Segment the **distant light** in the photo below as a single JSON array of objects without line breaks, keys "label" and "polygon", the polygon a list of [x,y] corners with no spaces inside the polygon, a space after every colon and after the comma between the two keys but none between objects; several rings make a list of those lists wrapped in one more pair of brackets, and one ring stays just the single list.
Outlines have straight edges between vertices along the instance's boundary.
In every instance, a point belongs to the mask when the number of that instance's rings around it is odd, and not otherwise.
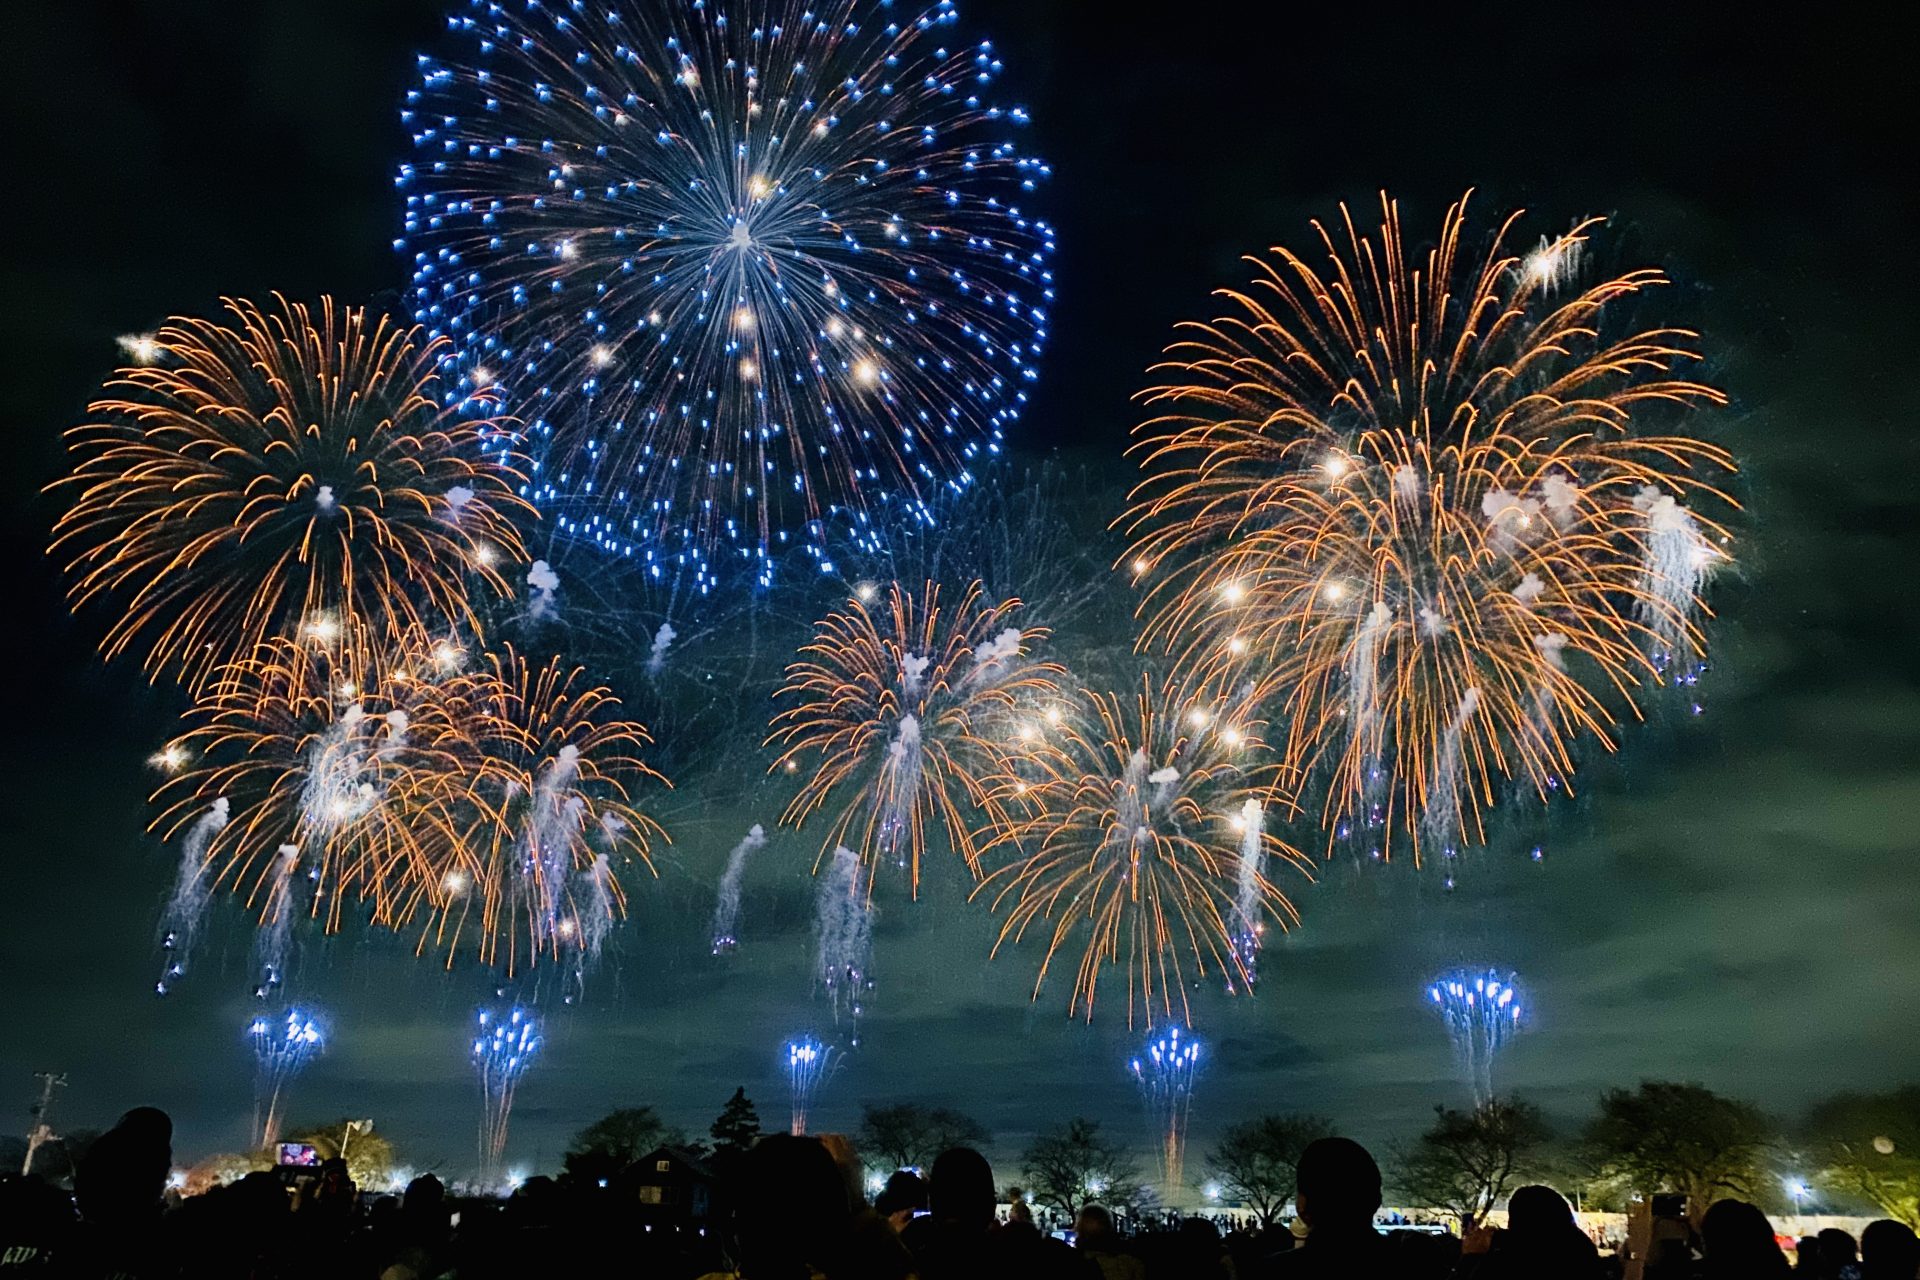
[{"label": "distant light", "polygon": [[853,377],[858,384],[870,387],[877,384],[880,379],[880,372],[878,364],[871,359],[862,359],[855,362],[852,368]]},{"label": "distant light", "polygon": [[1222,599],[1229,605],[1239,605],[1244,601],[1246,593],[1244,586],[1236,580],[1224,585],[1221,590]]},{"label": "distant light", "polygon": [[1188,719],[1191,726],[1196,729],[1204,729],[1210,722],[1211,716],[1205,709],[1196,708],[1189,712]]},{"label": "distant light", "polygon": [[732,317],[733,326],[740,331],[752,328],[755,319],[754,313],[750,308],[743,306],[736,309]]},{"label": "distant light", "polygon": [[1135,559],[1132,563],[1133,572],[1137,575],[1143,575],[1148,572],[1151,566],[1148,560],[1143,557]]}]

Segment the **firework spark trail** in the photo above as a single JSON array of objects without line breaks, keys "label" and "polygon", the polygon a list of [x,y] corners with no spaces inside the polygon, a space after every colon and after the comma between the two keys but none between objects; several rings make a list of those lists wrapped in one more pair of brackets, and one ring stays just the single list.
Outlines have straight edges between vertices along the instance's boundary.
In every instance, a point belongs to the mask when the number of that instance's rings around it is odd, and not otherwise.
[{"label": "firework spark trail", "polygon": [[[1430,842],[1441,844],[1449,857],[1453,851],[1449,842],[1457,837],[1462,800],[1460,791],[1465,764],[1463,757],[1465,731],[1480,704],[1481,692],[1478,687],[1470,687],[1464,693],[1440,740],[1434,759],[1434,772],[1422,817],[1422,827]],[[1468,797],[1468,806],[1474,803],[1473,797]]]},{"label": "firework spark trail", "polygon": [[767,838],[763,827],[756,822],[729,853],[719,884],[710,934],[712,954],[719,955],[734,951],[738,946],[737,924],[740,907],[741,885],[748,856],[766,845]]},{"label": "firework spark trail", "polygon": [[531,1066],[543,1044],[538,1017],[518,1005],[481,1010],[477,1016],[477,1030],[471,1041],[471,1057],[480,1089],[482,1105],[479,1142],[483,1179],[490,1185],[500,1178],[508,1138],[510,1119],[519,1082]]},{"label": "firework spark trail", "polygon": [[291,949],[292,925],[296,909],[293,899],[294,872],[297,866],[299,850],[294,844],[282,844],[277,850],[252,947],[252,967],[257,980],[253,993],[256,999],[269,1000],[285,982]]},{"label": "firework spark trail", "polygon": [[1181,1028],[1177,1026],[1150,1041],[1142,1054],[1131,1059],[1129,1065],[1155,1129],[1163,1193],[1169,1202],[1184,1193],[1184,1160],[1194,1089],[1200,1069],[1201,1047],[1199,1040],[1190,1035],[1183,1039]]},{"label": "firework spark trail", "polygon": [[583,997],[587,978],[596,970],[620,909],[609,855],[601,852],[577,878],[578,884],[572,893],[573,914],[558,927],[563,939],[570,928],[575,935],[571,940],[573,945],[571,982],[563,1000],[570,1005]]},{"label": "firework spark trail", "polygon": [[785,1044],[785,1062],[790,1098],[790,1132],[796,1136],[806,1135],[811,1111],[821,1086],[838,1068],[842,1059],[834,1047],[807,1036]]},{"label": "firework spark trail", "polygon": [[[1233,914],[1233,930],[1239,966],[1249,984],[1257,979],[1256,966],[1264,929],[1261,888],[1266,854],[1265,811],[1259,799],[1250,797],[1243,802],[1236,824],[1240,840]],[[1230,992],[1237,990],[1230,972],[1227,985]]]},{"label": "firework spark trail", "polygon": [[837,1022],[844,1017],[856,1027],[864,1009],[865,993],[872,988],[872,906],[864,885],[859,856],[843,846],[837,849],[825,873],[819,876],[815,909],[816,979],[824,989]]},{"label": "firework spark trail", "polygon": [[[1542,800],[1569,787],[1575,749],[1588,740],[1610,750],[1621,713],[1638,718],[1643,687],[1670,677],[1689,683],[1704,652],[1705,582],[1731,535],[1704,512],[1737,509],[1718,478],[1736,469],[1731,453],[1686,432],[1693,410],[1727,403],[1722,392],[1684,377],[1699,336],[1683,329],[1632,327],[1665,278],[1652,269],[1587,280],[1588,220],[1525,256],[1507,251],[1518,213],[1475,243],[1463,199],[1449,210],[1434,246],[1408,246],[1395,204],[1383,196],[1379,232],[1365,235],[1345,208],[1333,225],[1315,224],[1324,266],[1282,248],[1256,260],[1252,286],[1224,292],[1226,315],[1183,328],[1143,399],[1157,409],[1135,448],[1145,472],[1126,517],[1146,645],[1169,654],[1181,680],[1257,677],[1266,706],[1289,727],[1278,756],[1282,775],[1308,797],[1330,845],[1364,828],[1375,855],[1486,840],[1487,809],[1516,782]],[[1476,713],[1464,720],[1457,711],[1465,691],[1478,689]]]},{"label": "firework spark trail", "polygon": [[570,743],[562,747],[548,767],[538,775],[518,860],[527,873],[521,882],[529,897],[527,909],[534,926],[533,946],[543,949],[553,945],[561,938],[561,928],[567,919],[569,879],[574,868],[575,841],[582,829],[585,801],[572,791],[579,774],[579,747]]},{"label": "firework spark trail", "polygon": [[948,0],[907,7],[839,0],[811,9],[781,0],[746,0],[736,5],[501,5],[475,0],[450,21],[455,59],[422,58],[422,78],[401,112],[418,152],[399,172],[415,317],[458,341],[459,397],[502,396],[540,464],[530,494],[563,532],[612,550],[651,578],[686,573],[709,591],[726,560],[765,584],[785,551],[802,551],[828,572],[834,546],[874,549],[886,522],[924,527],[932,499],[966,488],[1023,409],[1050,329],[1052,228],[1024,207],[1050,170],[1014,146],[1027,113],[991,102],[1002,64],[989,45],[953,42],[957,14]]},{"label": "firework spark trail", "polygon": [[216,836],[229,824],[230,802],[224,797],[218,797],[188,829],[182,841],[174,888],[162,916],[160,928],[161,944],[165,957],[162,976],[156,984],[157,994],[168,994],[174,981],[184,975],[210,903],[211,883],[207,866],[207,851]]},{"label": "firework spark trail", "polygon": [[1525,1028],[1526,1009],[1516,986],[1516,974],[1494,970],[1456,969],[1441,975],[1427,989],[1428,998],[1443,1019],[1455,1056],[1476,1106],[1485,1106],[1494,1097],[1493,1068],[1498,1053]]},{"label": "firework spark trail", "polygon": [[256,1060],[254,1149],[269,1147],[278,1140],[287,1089],[315,1055],[323,1049],[326,1039],[322,1026],[310,1013],[295,1007],[276,1018],[258,1014],[249,1020],[247,1033]]},{"label": "firework spark trail", "polygon": [[651,676],[658,676],[664,667],[669,648],[677,637],[677,632],[670,622],[662,622],[653,638],[646,666],[647,673]]}]

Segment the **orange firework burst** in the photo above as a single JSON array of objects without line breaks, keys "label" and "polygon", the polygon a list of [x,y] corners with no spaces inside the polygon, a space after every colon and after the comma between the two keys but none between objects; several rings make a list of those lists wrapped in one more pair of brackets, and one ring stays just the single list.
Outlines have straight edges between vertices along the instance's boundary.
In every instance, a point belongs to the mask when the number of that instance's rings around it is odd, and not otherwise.
[{"label": "orange firework burst", "polygon": [[1003,816],[985,781],[1025,712],[1041,717],[1056,700],[1062,667],[1031,658],[1028,648],[1049,635],[1045,628],[1016,626],[1017,599],[988,604],[981,583],[972,583],[955,607],[942,609],[939,586],[929,581],[918,594],[893,584],[881,609],[869,607],[880,589],[862,586],[844,609],[824,617],[776,696],[797,699],[775,716],[770,740],[783,748],[772,769],[809,773],[781,819],[795,827],[840,795],[822,854],[842,844],[859,852],[871,878],[878,859],[889,858],[907,868],[916,893],[928,821],[937,814],[952,847],[977,874],[980,853],[974,830]]},{"label": "orange firework burst", "polygon": [[196,692],[216,670],[280,635],[330,642],[348,631],[385,643],[430,617],[476,627],[466,594],[471,579],[504,596],[509,589],[495,562],[524,556],[513,518],[531,509],[514,494],[520,475],[480,446],[497,428],[440,401],[436,367],[446,344],[323,298],[316,311],[277,297],[269,309],[230,299],[231,323],[175,318],[152,338],[152,363],[122,370],[90,409],[97,419],[68,433],[75,470],[57,484],[78,494],[55,529],[54,549],[67,555],[73,605],[107,597],[119,610],[102,646],[110,657],[140,644],[149,673],[176,672]]},{"label": "orange firework burst", "polygon": [[470,933],[484,963],[504,963],[510,973],[520,960],[573,959],[576,969],[595,960],[607,930],[625,907],[618,869],[638,861],[652,874],[651,842],[667,837],[659,824],[636,808],[634,792],[644,779],[671,785],[638,757],[652,739],[643,725],[619,717],[620,703],[610,690],[556,658],[536,667],[509,647],[503,656],[488,654],[478,669],[446,681],[440,694],[472,728],[479,752],[463,796],[467,809],[448,859],[422,887],[432,915],[420,947],[445,946],[451,954]]},{"label": "orange firework burst", "polygon": [[630,789],[642,778],[659,778],[634,754],[650,741],[643,726],[617,718],[618,701],[557,659],[537,668],[509,650],[466,672],[464,652],[451,639],[418,640],[389,654],[377,679],[362,685],[292,639],[271,640],[254,659],[225,668],[193,715],[199,722],[160,757],[177,772],[155,796],[163,810],[154,825],[172,838],[215,804],[232,813],[205,845],[208,887],[228,886],[264,910],[280,906],[263,897],[288,848],[316,884],[310,914],[339,929],[350,902],[364,905],[371,923],[399,930],[426,916],[419,948],[446,947],[449,965],[464,940],[486,964],[565,960],[584,972],[625,904],[617,870],[638,860],[651,872],[650,847],[660,828],[634,806]]},{"label": "orange firework burst", "polygon": [[472,724],[446,717],[444,702],[434,697],[433,667],[448,665],[449,641],[410,645],[403,651],[421,657],[419,673],[396,660],[369,684],[361,684],[361,664],[336,664],[333,650],[311,650],[290,637],[269,640],[251,658],[222,667],[211,691],[190,713],[195,725],[158,758],[174,774],[155,795],[162,811],[153,826],[171,840],[210,805],[225,800],[233,816],[204,849],[211,887],[227,886],[266,910],[284,906],[265,898],[285,850],[307,868],[316,888],[310,911],[338,929],[347,903],[364,902],[374,920],[389,924],[403,916],[420,877],[449,857],[454,833],[444,817],[476,752]]},{"label": "orange firework burst", "polygon": [[1221,974],[1231,990],[1251,987],[1259,935],[1268,919],[1288,928],[1299,919],[1294,907],[1266,873],[1275,858],[1306,871],[1307,860],[1267,830],[1259,774],[1262,724],[1251,714],[1248,698],[1183,693],[1177,685],[1144,679],[1136,695],[1085,693],[1091,715],[1070,718],[995,781],[995,794],[1016,817],[999,828],[992,845],[1011,857],[979,886],[997,910],[1008,908],[993,952],[1037,927],[1048,941],[1033,992],[1037,998],[1057,954],[1079,949],[1068,1014],[1091,1018],[1103,968],[1118,963],[1126,968],[1129,1025],[1138,1011],[1150,1026],[1158,1016],[1188,1022],[1187,978]]},{"label": "orange firework burst", "polygon": [[1168,379],[1142,396],[1163,412],[1142,427],[1145,470],[1127,517],[1148,643],[1171,651],[1184,672],[1245,673],[1289,723],[1279,756],[1289,783],[1325,791],[1318,818],[1334,837],[1360,830],[1384,852],[1396,838],[1443,847],[1485,837],[1484,812],[1504,779],[1520,779],[1543,797],[1569,774],[1572,743],[1588,735],[1610,748],[1615,711],[1651,679],[1693,680],[1703,649],[1701,592],[1711,571],[1728,559],[1726,530],[1700,510],[1734,505],[1712,478],[1735,469],[1727,451],[1681,433],[1675,422],[1696,406],[1724,404],[1723,394],[1676,371],[1698,360],[1691,331],[1620,324],[1665,278],[1649,269],[1580,284],[1592,221],[1521,255],[1506,249],[1516,213],[1477,251],[1465,245],[1466,199],[1450,209],[1435,248],[1410,256],[1394,205],[1384,198],[1378,235],[1315,224],[1328,260],[1324,274],[1284,248],[1261,260],[1250,291],[1225,291],[1229,314],[1188,330],[1158,368]]}]

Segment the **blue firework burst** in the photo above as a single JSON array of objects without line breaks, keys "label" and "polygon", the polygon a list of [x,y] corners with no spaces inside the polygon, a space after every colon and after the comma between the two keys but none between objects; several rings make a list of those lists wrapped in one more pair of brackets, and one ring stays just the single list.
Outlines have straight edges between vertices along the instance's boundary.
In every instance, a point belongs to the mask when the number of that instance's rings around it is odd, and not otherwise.
[{"label": "blue firework burst", "polygon": [[1054,230],[1025,204],[1049,170],[1011,141],[1026,114],[987,99],[1002,67],[989,44],[948,45],[957,12],[944,0],[910,11],[883,0],[831,0],[812,9],[771,0],[603,0],[602,4],[472,1],[449,21],[461,60],[421,59],[422,81],[404,108],[417,154],[399,173],[416,317],[456,341],[457,397],[505,403],[536,466],[527,495],[565,531],[637,560],[653,574],[690,570],[704,589],[735,560],[766,582],[776,561],[801,548],[828,569],[835,545],[874,545],[894,520],[928,521],[930,499],[965,487],[1023,408],[1048,331]]}]

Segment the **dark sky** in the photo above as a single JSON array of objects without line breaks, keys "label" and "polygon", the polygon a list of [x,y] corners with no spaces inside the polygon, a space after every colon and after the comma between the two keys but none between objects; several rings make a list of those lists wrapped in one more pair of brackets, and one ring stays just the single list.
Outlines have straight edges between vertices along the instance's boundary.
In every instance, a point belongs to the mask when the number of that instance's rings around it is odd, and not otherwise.
[{"label": "dark sky", "polygon": [[[1648,1075],[1694,1078],[1790,1114],[1824,1089],[1880,1087],[1920,1076],[1920,731],[1915,261],[1916,211],[1892,175],[1911,160],[1912,101],[1892,41],[1826,10],[1771,26],[1751,7],[1184,4],[1129,20],[1122,5],[967,0],[965,30],[993,36],[1057,175],[1046,200],[1060,231],[1058,323],[1022,447],[1092,466],[1117,510],[1125,478],[1108,464],[1136,417],[1128,398],[1175,320],[1207,314],[1207,290],[1245,278],[1237,256],[1305,236],[1307,219],[1390,187],[1416,237],[1469,185],[1492,207],[1525,204],[1549,227],[1605,212],[1629,259],[1668,268],[1676,317],[1705,331],[1711,375],[1735,400],[1712,429],[1742,457],[1749,523],[1737,572],[1713,597],[1722,614],[1704,718],[1654,715],[1618,757],[1591,763],[1581,801],[1502,839],[1452,897],[1404,869],[1368,879],[1335,872],[1301,895],[1308,927],[1273,949],[1259,999],[1204,1002],[1202,1028],[1218,1046],[1194,1124],[1198,1135],[1253,1109],[1319,1109],[1368,1140],[1403,1132],[1460,1090],[1418,985],[1437,964],[1476,958],[1518,968],[1533,991],[1537,1025],[1503,1060],[1503,1082],[1574,1118],[1602,1086]],[[240,1144],[250,1107],[241,930],[217,930],[211,962],[169,1002],[153,998],[151,935],[170,857],[144,838],[145,757],[166,735],[178,699],[92,657],[100,619],[69,620],[43,549],[54,508],[36,492],[61,467],[59,440],[115,360],[113,336],[212,308],[219,293],[374,298],[402,283],[390,173],[405,144],[394,107],[438,24],[435,5],[381,0],[119,3],[73,0],[11,15],[3,92],[10,143],[5,325],[11,454],[3,516],[18,648],[6,682],[0,896],[0,1115],[29,1096],[36,1069],[67,1070],[66,1122],[100,1124],[137,1102],[169,1108],[185,1155]],[[805,992],[808,839],[780,838],[749,875],[743,953],[717,969],[699,947],[720,861],[746,824],[775,817],[771,793],[679,796],[675,851],[619,936],[617,964],[580,1012],[557,1019],[516,1114],[515,1153],[551,1164],[571,1130],[610,1106],[643,1101],[700,1130],[737,1081],[777,1116],[776,1039],[820,1015]],[[1025,999],[1026,959],[983,965],[991,923],[948,877],[918,907],[885,906],[867,1046],[824,1097],[825,1125],[849,1124],[862,1097],[955,1102],[985,1117],[1009,1154],[1038,1123],[1081,1109],[1134,1133],[1142,1122],[1121,1068],[1124,1026],[1080,1027]],[[302,975],[338,1025],[337,1045],[300,1083],[297,1114],[373,1113],[418,1164],[465,1167],[476,1110],[461,1037],[480,977],[412,962],[404,948],[351,935],[330,942]]]}]

